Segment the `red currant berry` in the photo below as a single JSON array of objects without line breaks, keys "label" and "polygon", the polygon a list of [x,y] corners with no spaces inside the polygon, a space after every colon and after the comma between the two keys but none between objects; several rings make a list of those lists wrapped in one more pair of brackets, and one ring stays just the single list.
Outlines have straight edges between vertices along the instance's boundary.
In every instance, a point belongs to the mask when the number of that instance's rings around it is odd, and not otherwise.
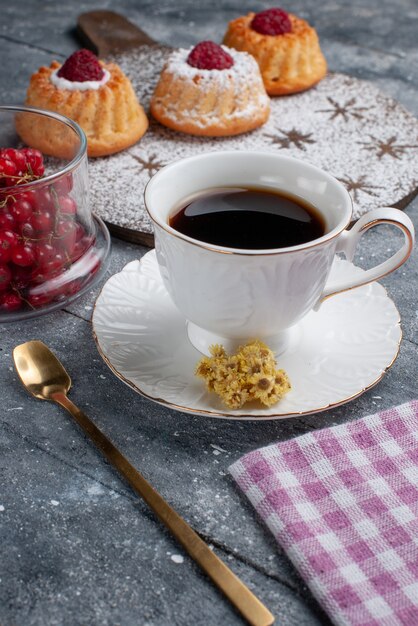
[{"label": "red currant berry", "polygon": [[47,293],[41,293],[37,294],[29,294],[27,298],[28,301],[31,306],[35,308],[38,308],[47,304],[51,301],[52,298],[51,294]]},{"label": "red currant berry", "polygon": [[26,159],[24,154],[19,150],[11,148],[7,148],[2,150],[1,156],[13,162],[16,166],[17,171],[18,175],[23,175],[26,171]]},{"label": "red currant berry", "polygon": [[12,269],[12,283],[15,288],[19,290],[23,290],[30,284],[31,280],[31,270],[25,267],[13,266]]},{"label": "red currant berry", "polygon": [[11,186],[15,185],[17,181],[16,177],[17,173],[17,168],[13,161],[0,156],[0,179],[2,182],[2,186]]},{"label": "red currant berry", "polygon": [[41,152],[38,150],[30,148],[25,148],[27,149],[23,149],[25,156],[28,170],[32,172],[36,176],[42,176],[44,173],[43,157]]},{"label": "red currant berry", "polygon": [[69,233],[69,232],[74,233],[74,237],[76,232],[76,228],[73,220],[65,218],[60,218],[57,222],[55,230],[56,237],[61,237]]},{"label": "red currant berry", "polygon": [[87,249],[88,249],[89,245],[85,238],[82,238],[82,239],[75,243],[73,251],[71,255],[71,261],[73,262],[77,260],[83,256]]},{"label": "red currant berry", "polygon": [[95,237],[91,235],[88,235],[86,234],[83,239],[86,249],[86,250],[90,248],[94,243],[95,241]]},{"label": "red currant berry", "polygon": [[37,194],[35,191],[31,190],[32,191],[27,191],[19,193],[18,198],[20,198],[26,200],[31,206],[34,211],[37,207]]},{"label": "red currant berry", "polygon": [[25,244],[19,244],[14,247],[12,251],[11,260],[17,265],[23,267],[27,267],[33,265],[35,261],[35,253],[32,245],[27,243]]},{"label": "red currant berry", "polygon": [[72,190],[73,186],[73,178],[71,173],[60,178],[53,183],[53,187],[55,190],[58,196],[64,196],[68,194]]},{"label": "red currant berry", "polygon": [[67,196],[64,196],[59,198],[59,207],[61,214],[70,215],[75,215],[77,211],[77,206],[75,202],[71,197]]},{"label": "red currant berry", "polygon": [[43,268],[44,271],[48,279],[58,276],[63,270],[65,264],[65,260],[64,256],[60,253],[56,253],[53,259],[50,260]]},{"label": "red currant berry", "polygon": [[10,161],[2,154],[0,157],[0,175],[4,176],[8,166],[8,164]]},{"label": "red currant berry", "polygon": [[57,243],[59,243],[61,249],[65,251],[70,256],[75,246],[76,238],[76,227],[74,221],[70,219],[59,219],[56,225],[55,234],[58,240]]},{"label": "red currant berry", "polygon": [[52,196],[48,188],[44,187],[36,191],[36,207],[40,210],[53,211],[55,208]]},{"label": "red currant berry", "polygon": [[48,243],[43,243],[36,245],[35,250],[36,260],[39,266],[39,267],[43,267],[49,263],[54,257],[57,251],[54,246]]},{"label": "red currant berry", "polygon": [[0,291],[4,291],[8,287],[10,283],[12,278],[12,274],[9,268],[6,264],[0,264]]},{"label": "red currant berry", "polygon": [[12,258],[12,253],[14,249],[18,243],[18,237],[16,233],[10,230],[0,230],[0,262],[6,263]]},{"label": "red currant berry", "polygon": [[35,212],[30,216],[29,222],[35,231],[43,233],[51,231],[53,226],[54,220],[52,214],[48,211],[44,211],[42,212]]},{"label": "red currant berry", "polygon": [[7,212],[2,212],[4,213],[0,213],[0,229],[8,229],[12,230],[15,228],[16,222],[14,218],[11,214]]},{"label": "red currant berry", "polygon": [[29,222],[23,222],[25,223],[20,223],[18,227],[18,231],[23,238],[26,239],[34,239],[36,235],[35,230],[31,223]]},{"label": "red currant berry", "polygon": [[15,292],[5,292],[0,298],[0,308],[5,311],[12,312],[20,309],[23,305],[23,301],[21,297]]},{"label": "red currant berry", "polygon": [[47,278],[47,276],[43,268],[36,268],[31,274],[31,283],[36,284],[41,284],[46,282]]},{"label": "red currant berry", "polygon": [[76,241],[78,241],[84,237],[86,233],[86,232],[83,226],[78,222],[76,222]]},{"label": "red currant berry", "polygon": [[23,195],[19,196],[10,204],[9,209],[10,213],[17,222],[25,222],[29,219],[32,214],[32,205]]}]

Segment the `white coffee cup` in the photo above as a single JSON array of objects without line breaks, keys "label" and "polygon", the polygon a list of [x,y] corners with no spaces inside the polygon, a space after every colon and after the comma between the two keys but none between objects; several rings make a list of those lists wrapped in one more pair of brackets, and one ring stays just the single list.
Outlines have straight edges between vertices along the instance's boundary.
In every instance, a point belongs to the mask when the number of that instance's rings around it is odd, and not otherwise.
[{"label": "white coffee cup", "polygon": [[[396,269],[408,259],[414,244],[414,226],[406,214],[394,208],[379,208],[366,213],[347,231],[352,215],[352,203],[349,193],[335,178],[310,164],[285,156],[260,152],[229,151],[207,153],[175,162],[160,170],[149,182],[145,192],[145,205],[154,224],[156,253],[163,281],[172,299],[187,321],[189,339],[198,350],[207,354],[209,345],[219,343],[230,349],[252,338],[264,340],[279,353],[285,348],[289,335],[288,331],[310,311],[317,308],[328,297],[379,279]],[[169,226],[169,218],[192,197],[214,188],[239,186],[285,192],[308,202],[322,214],[326,225],[325,234],[319,238],[300,245],[284,248],[255,250],[223,247],[194,239]],[[351,262],[360,236],[371,227],[383,223],[389,223],[401,229],[405,240],[401,248],[386,261],[352,278],[333,284],[326,283],[336,252],[342,252]]]}]

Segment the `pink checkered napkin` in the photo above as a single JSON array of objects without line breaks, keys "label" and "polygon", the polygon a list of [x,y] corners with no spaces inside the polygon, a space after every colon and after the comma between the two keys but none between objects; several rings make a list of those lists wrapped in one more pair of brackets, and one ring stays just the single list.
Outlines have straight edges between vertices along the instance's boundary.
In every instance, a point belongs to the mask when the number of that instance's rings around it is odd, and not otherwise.
[{"label": "pink checkered napkin", "polygon": [[347,626],[418,626],[418,400],[392,409],[345,424],[311,433],[249,453],[229,468],[232,475],[253,504],[316,597],[335,624]]}]

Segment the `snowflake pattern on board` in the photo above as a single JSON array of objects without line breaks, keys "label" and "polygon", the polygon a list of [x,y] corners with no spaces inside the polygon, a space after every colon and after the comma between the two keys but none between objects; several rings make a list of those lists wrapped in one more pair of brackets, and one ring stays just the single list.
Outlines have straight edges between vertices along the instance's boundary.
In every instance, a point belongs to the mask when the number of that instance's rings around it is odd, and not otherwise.
[{"label": "snowflake pattern on board", "polygon": [[[384,94],[371,83],[340,74],[330,74],[315,87],[305,92],[287,97],[279,97],[271,99],[271,115],[267,123],[259,129],[239,136],[216,138],[197,137],[172,131],[151,120],[149,130],[135,146],[118,154],[89,161],[91,199],[94,212],[109,223],[147,234],[152,233],[152,225],[144,207],[143,194],[147,182],[161,167],[181,158],[211,151],[228,150],[261,150],[298,158],[317,166],[333,175],[346,187],[352,198],[355,218],[374,208],[395,205],[416,189],[418,178],[418,121],[398,103]],[[160,46],[145,46],[137,50],[114,58],[131,80],[140,101],[146,110],[164,62],[171,50]]]}]

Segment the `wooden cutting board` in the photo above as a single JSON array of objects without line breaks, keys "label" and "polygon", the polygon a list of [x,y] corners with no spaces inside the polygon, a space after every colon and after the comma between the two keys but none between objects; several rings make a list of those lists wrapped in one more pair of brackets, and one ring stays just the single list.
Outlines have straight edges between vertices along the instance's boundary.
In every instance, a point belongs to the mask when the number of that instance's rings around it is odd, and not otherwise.
[{"label": "wooden cutting board", "polygon": [[[153,247],[152,226],[143,204],[143,191],[150,177],[163,166],[174,160],[206,151],[225,150],[263,150],[291,156],[307,161],[331,173],[345,185],[353,199],[354,219],[370,209],[382,206],[405,207],[418,192],[418,121],[397,102],[381,92],[372,83],[334,72],[329,75],[314,88],[298,95],[272,99],[270,120],[261,128],[241,136],[222,138],[201,138],[174,132],[151,120],[149,130],[136,145],[118,154],[103,158],[89,160],[91,201],[94,212],[104,219],[113,235],[131,242]],[[78,32],[84,45],[92,49],[103,59],[116,61],[131,80],[140,101],[146,110],[163,65],[171,49],[159,44],[122,16],[110,11],[99,10],[83,14],[78,18]]]}]

